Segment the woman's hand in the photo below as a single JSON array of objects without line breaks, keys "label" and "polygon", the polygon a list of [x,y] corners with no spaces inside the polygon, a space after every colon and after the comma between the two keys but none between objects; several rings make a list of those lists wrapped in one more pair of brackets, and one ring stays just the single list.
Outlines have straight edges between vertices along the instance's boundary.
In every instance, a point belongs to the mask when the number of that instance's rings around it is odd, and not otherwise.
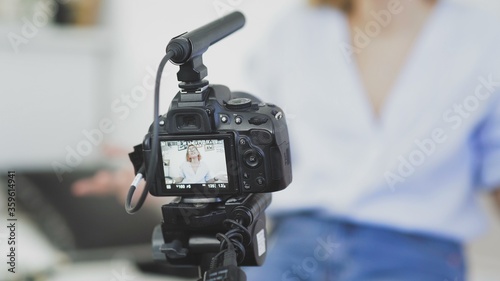
[{"label": "woman's hand", "polygon": [[125,202],[126,197],[130,186],[135,176],[133,167],[128,158],[128,151],[120,147],[105,145],[102,149],[103,156],[111,160],[119,162],[121,167],[117,171],[103,169],[99,171],[93,176],[79,180],[73,183],[71,188],[74,195],[78,197],[91,196],[115,196],[119,201],[121,203]]},{"label": "woman's hand", "polygon": [[215,176],[216,180],[216,181],[227,182],[228,182],[228,175],[225,173],[220,173]]},{"label": "woman's hand", "polygon": [[[123,159],[123,166],[117,170],[100,170],[94,175],[90,177],[78,180],[71,185],[72,194],[78,197],[93,196],[115,196],[120,204],[124,204],[131,185],[135,177],[135,173],[132,165],[128,159],[126,150],[114,147],[104,147],[104,154],[110,158],[117,159],[121,162]],[[149,196],[144,206],[148,206],[157,211],[160,206],[168,203],[174,199],[174,197],[155,197]],[[133,200],[137,200],[145,185],[144,179],[137,187]],[[183,181],[181,177],[179,181]]]},{"label": "woman's hand", "polygon": [[80,197],[87,196],[115,196],[120,202],[124,202],[128,192],[131,183],[135,177],[133,169],[131,165],[116,171],[104,170],[99,171],[91,177],[78,180],[72,186],[72,193],[76,196]]}]

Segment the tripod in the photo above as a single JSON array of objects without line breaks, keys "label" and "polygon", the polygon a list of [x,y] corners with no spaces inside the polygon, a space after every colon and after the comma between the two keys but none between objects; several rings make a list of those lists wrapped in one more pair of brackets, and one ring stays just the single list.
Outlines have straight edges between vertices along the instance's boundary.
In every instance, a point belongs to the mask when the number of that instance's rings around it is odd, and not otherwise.
[{"label": "tripod", "polygon": [[247,266],[260,265],[264,262],[266,254],[265,210],[271,202],[271,193],[260,193],[227,198],[179,198],[173,202],[162,206],[163,223],[154,228],[152,244],[154,260],[166,262],[174,266],[198,266],[200,273],[200,281],[222,280],[233,281],[246,281],[246,275],[238,266],[243,265]]}]

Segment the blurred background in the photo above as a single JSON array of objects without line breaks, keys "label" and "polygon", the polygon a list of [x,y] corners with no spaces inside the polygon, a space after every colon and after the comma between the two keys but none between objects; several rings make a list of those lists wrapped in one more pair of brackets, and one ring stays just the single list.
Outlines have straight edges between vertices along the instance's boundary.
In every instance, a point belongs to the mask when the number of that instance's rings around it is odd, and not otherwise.
[{"label": "blurred background", "polygon": [[[198,27],[234,10],[241,10],[248,19],[244,28],[210,49],[203,57],[209,72],[208,80],[212,83],[228,85],[232,90],[253,91],[244,75],[249,56],[272,25],[287,10],[303,2],[299,0],[250,1],[246,0],[24,0],[0,0],[0,130],[0,169],[5,176],[7,170],[15,170],[18,180],[18,236],[18,274],[8,275],[3,261],[0,271],[0,280],[28,280],[26,276],[43,280],[170,280],[147,272],[157,272],[162,270],[148,267],[150,234],[153,226],[160,221],[159,211],[147,210],[135,216],[128,216],[115,198],[73,198],[68,190],[73,180],[89,175],[101,167],[120,167],[126,161],[122,158],[112,159],[109,147],[128,149],[141,142],[152,120],[154,75],[170,38]],[[486,197],[483,202],[490,215],[491,230],[468,246],[472,280],[500,280],[500,217]],[[162,84],[160,112],[165,112],[177,90],[176,67],[167,66]],[[454,0],[473,4],[500,15],[500,2],[493,0]],[[7,249],[7,228],[0,227],[0,253],[3,258]],[[6,200],[3,193],[0,197],[1,223],[5,222]],[[7,185],[3,179],[0,185]]]}]

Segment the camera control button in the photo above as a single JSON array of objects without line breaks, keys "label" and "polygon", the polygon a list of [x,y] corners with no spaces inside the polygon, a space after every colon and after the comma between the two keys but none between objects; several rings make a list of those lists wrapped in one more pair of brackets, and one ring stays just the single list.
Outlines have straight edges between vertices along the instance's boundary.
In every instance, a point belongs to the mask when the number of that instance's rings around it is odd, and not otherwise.
[{"label": "camera control button", "polygon": [[235,123],[237,124],[241,124],[243,120],[241,116],[236,116],[235,119]]},{"label": "camera control button", "polygon": [[271,112],[275,118],[275,119],[279,120],[283,117],[283,113],[280,111],[276,110],[272,110],[272,112]]},{"label": "camera control button", "polygon": [[227,123],[229,120],[228,116],[226,115],[220,115],[220,121],[223,123]]},{"label": "camera control button", "polygon": [[250,184],[248,184],[245,180],[243,183],[244,188],[248,190],[249,189],[251,188]]},{"label": "camera control button", "polygon": [[249,174],[245,172],[244,174],[243,172],[243,178],[245,179],[249,179],[250,178]]},{"label": "camera control button", "polygon": [[244,160],[247,165],[252,168],[255,168],[260,165],[260,158],[257,152],[253,150],[247,150],[244,154]]},{"label": "camera control button", "polygon": [[256,117],[253,117],[249,119],[249,123],[255,125],[260,125],[265,123],[269,120],[268,119],[267,117],[260,117],[254,116]]},{"label": "camera control button", "polygon": [[263,177],[259,177],[256,179],[256,183],[261,186],[265,185],[265,179]]},{"label": "camera control button", "polygon": [[245,146],[247,144],[247,140],[243,138],[242,137],[239,141],[239,144],[243,146]]}]

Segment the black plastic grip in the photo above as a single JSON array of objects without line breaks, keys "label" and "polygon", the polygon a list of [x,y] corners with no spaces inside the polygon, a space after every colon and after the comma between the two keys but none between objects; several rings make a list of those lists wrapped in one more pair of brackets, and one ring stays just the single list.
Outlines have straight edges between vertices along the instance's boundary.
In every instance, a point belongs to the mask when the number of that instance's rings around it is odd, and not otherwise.
[{"label": "black plastic grip", "polygon": [[179,64],[184,63],[191,59],[204,53],[210,46],[241,28],[245,23],[245,16],[240,12],[235,11],[229,14],[205,25],[190,32],[184,33],[172,39],[167,46],[166,52],[172,51],[174,55],[171,59],[172,62]]}]

